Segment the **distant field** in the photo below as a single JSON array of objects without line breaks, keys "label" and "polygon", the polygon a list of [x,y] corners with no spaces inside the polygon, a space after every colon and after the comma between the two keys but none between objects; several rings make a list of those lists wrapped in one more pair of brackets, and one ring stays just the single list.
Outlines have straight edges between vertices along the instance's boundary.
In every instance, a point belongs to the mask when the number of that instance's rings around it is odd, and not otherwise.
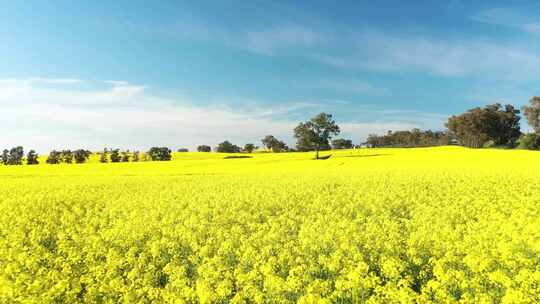
[{"label": "distant field", "polygon": [[322,152],[331,159],[315,161],[312,153],[254,153],[252,158],[224,159],[225,153],[175,153],[171,162],[152,162],[100,164],[94,156],[88,164],[76,165],[1,166],[0,174],[0,303],[251,303],[414,303],[540,303],[540,152],[512,150],[472,150],[456,147],[404,149],[368,149]]}]

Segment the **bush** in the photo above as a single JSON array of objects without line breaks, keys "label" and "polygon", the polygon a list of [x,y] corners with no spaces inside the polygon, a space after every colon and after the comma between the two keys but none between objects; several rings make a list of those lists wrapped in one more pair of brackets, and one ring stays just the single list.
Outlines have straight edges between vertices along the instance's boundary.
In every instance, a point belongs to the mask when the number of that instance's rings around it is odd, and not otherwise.
[{"label": "bush", "polygon": [[200,152],[211,152],[211,147],[207,145],[201,145],[197,147],[197,151]]},{"label": "bush", "polygon": [[170,161],[172,157],[171,155],[171,151],[169,148],[165,147],[153,147],[148,151],[148,155],[152,161]]},{"label": "bush", "polygon": [[176,152],[189,152],[189,149],[185,148],[181,148],[176,150],[178,151]]},{"label": "bush", "polygon": [[528,133],[530,134],[524,134],[520,137],[518,145],[519,150],[520,149],[535,150],[540,147],[540,138],[537,134],[533,133]]}]

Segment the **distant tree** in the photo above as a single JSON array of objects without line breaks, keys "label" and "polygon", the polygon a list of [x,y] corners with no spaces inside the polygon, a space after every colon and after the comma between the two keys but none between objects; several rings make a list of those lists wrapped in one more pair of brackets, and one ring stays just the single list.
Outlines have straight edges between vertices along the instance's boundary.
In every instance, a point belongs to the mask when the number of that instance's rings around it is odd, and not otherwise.
[{"label": "distant tree", "polygon": [[447,132],[426,130],[413,129],[409,131],[388,131],[386,135],[382,135],[370,134],[366,141],[366,145],[370,147],[423,147],[447,145],[451,143],[452,138]]},{"label": "distant tree", "polygon": [[133,154],[132,158],[132,162],[138,162],[139,160],[139,153],[140,155],[139,151],[134,151]]},{"label": "distant tree", "polygon": [[344,139],[341,138],[339,139],[332,140],[332,145],[333,149],[352,149],[353,147],[352,140]]},{"label": "distant tree", "polygon": [[140,161],[145,162],[150,160],[148,153],[141,153]]},{"label": "distant tree", "polygon": [[273,152],[279,152],[286,151],[288,150],[288,146],[282,141],[278,140],[277,138],[272,135],[266,135],[261,141],[263,145],[266,149],[270,150]]},{"label": "distant tree", "polygon": [[294,130],[294,135],[297,140],[297,149],[303,151],[316,150],[316,159],[319,159],[319,151],[329,147],[329,141],[334,135],[338,135],[340,132],[340,128],[332,118],[332,114],[321,113],[307,121],[300,123]]},{"label": "distant tree", "polygon": [[197,151],[200,152],[211,152],[211,147],[207,145],[201,145],[197,147]]},{"label": "distant tree", "polygon": [[226,140],[225,142],[219,143],[215,150],[218,152],[223,153],[237,153],[241,151],[240,147],[237,146],[233,144]]},{"label": "distant tree", "polygon": [[4,164],[13,165],[22,165],[23,160],[24,156],[24,150],[22,146],[18,146],[10,149],[9,152],[7,159],[7,163]]},{"label": "distant tree", "polygon": [[27,154],[26,161],[28,165],[35,165],[39,164],[38,155],[35,151],[36,150],[30,150]]},{"label": "distant tree", "polygon": [[152,147],[148,152],[148,154],[149,158],[153,161],[170,161],[172,157],[170,148],[165,147]]},{"label": "distant tree", "polygon": [[73,161],[73,154],[71,150],[63,150],[61,153],[61,158],[63,162],[67,164],[71,164]]},{"label": "distant tree", "polygon": [[540,97],[536,96],[535,96],[530,99],[529,104],[528,106],[524,106],[522,107],[523,113],[529,125],[533,128],[534,132],[538,135],[540,135]]},{"label": "distant tree", "polygon": [[54,150],[52,150],[49,154],[46,160],[46,163],[49,164],[59,164],[61,161],[61,152]]},{"label": "distant tree", "polygon": [[4,149],[2,154],[0,158],[0,162],[5,165],[9,165],[9,150],[5,149]]},{"label": "distant tree", "polygon": [[177,152],[183,152],[181,153],[189,152],[189,149],[185,148],[181,148],[177,149]]},{"label": "distant tree", "polygon": [[89,158],[91,154],[91,152],[87,150],[82,149],[78,149],[78,150],[73,151],[73,157],[75,161],[75,163],[82,164],[80,163],[85,163]]},{"label": "distant tree", "polygon": [[120,162],[121,158],[120,154],[120,150],[118,149],[112,149],[110,154],[110,158],[111,162],[116,163],[116,162]]},{"label": "distant tree", "polygon": [[130,158],[130,154],[128,149],[127,151],[122,151],[121,154],[122,155],[121,158],[121,162],[129,162]]},{"label": "distant tree", "polygon": [[107,158],[108,152],[107,148],[104,148],[103,152],[99,153],[100,157],[99,159],[100,163],[107,163],[108,161],[108,156]]},{"label": "distant tree", "polygon": [[458,140],[463,145],[474,148],[478,148],[482,147],[489,141],[493,141],[493,145],[499,146],[503,145],[510,146],[514,145],[521,135],[519,122],[520,118],[519,115],[520,111],[516,109],[510,104],[503,106],[498,103],[486,106],[483,108],[478,107],[471,109],[460,115],[450,117],[446,125],[449,130]]},{"label": "distant tree", "polygon": [[255,145],[251,143],[248,143],[244,145],[243,151],[248,152],[246,153],[251,153],[256,149]]}]

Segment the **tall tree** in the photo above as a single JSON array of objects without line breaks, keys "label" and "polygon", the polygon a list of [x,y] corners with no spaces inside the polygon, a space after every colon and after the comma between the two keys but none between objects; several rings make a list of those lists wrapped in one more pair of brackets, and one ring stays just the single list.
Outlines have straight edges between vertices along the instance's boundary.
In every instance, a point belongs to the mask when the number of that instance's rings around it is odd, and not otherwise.
[{"label": "tall tree", "polygon": [[490,141],[495,145],[514,145],[521,135],[519,122],[520,118],[519,115],[520,111],[516,109],[510,104],[503,106],[498,103],[486,106],[483,108],[478,107],[471,109],[460,115],[450,117],[446,125],[450,132],[459,140],[461,144],[469,147],[478,148],[483,146]]},{"label": "tall tree", "polygon": [[30,150],[27,154],[26,161],[28,165],[35,165],[39,164],[38,158],[38,154],[33,150]]},{"label": "tall tree", "polygon": [[294,130],[294,135],[297,140],[297,149],[305,151],[310,150],[316,150],[316,159],[319,159],[319,150],[329,148],[329,140],[334,136],[340,134],[340,128],[333,119],[331,114],[324,113],[320,113],[308,121],[300,123]]},{"label": "tall tree", "polygon": [[536,96],[533,96],[529,101],[529,105],[525,106],[522,107],[523,113],[529,125],[533,128],[534,132],[538,135],[540,135],[540,97]]},{"label": "tall tree", "polygon": [[286,151],[288,150],[288,146],[284,142],[277,139],[277,138],[272,135],[266,135],[261,141],[263,145],[266,149],[270,150],[273,152],[279,152]]}]

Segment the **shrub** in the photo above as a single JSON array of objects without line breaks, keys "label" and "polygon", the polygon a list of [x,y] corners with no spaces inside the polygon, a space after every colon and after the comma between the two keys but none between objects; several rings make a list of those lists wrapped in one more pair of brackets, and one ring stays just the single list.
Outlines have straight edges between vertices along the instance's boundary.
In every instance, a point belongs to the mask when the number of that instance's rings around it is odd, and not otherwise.
[{"label": "shrub", "polygon": [[520,137],[518,145],[519,150],[520,149],[535,150],[540,147],[540,138],[537,134],[533,133],[527,133],[529,134],[524,134]]}]

